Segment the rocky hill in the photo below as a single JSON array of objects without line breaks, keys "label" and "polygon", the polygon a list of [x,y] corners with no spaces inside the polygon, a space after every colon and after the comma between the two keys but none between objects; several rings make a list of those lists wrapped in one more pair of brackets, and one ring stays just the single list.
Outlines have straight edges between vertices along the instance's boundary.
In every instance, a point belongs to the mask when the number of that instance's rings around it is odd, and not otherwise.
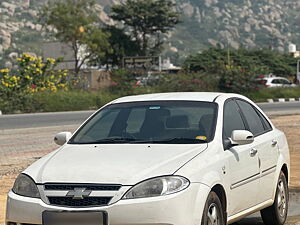
[{"label": "rocky hill", "polygon": [[[166,38],[168,41],[166,54],[170,55],[175,54],[183,56],[200,51],[209,46],[214,46],[238,48],[240,47],[253,48],[267,48],[271,47],[280,51],[285,51],[290,41],[299,45],[300,29],[300,2],[296,0],[202,0],[176,0],[178,9],[182,14],[181,22]],[[10,66],[10,61],[20,53],[24,51],[33,52],[37,54],[41,54],[41,42],[48,40],[47,35],[42,30],[42,24],[39,24],[37,17],[39,7],[48,0],[0,0],[0,67]],[[98,0],[98,6],[101,11],[100,18],[107,23],[112,22],[107,15],[111,4],[119,3],[121,0]]]}]

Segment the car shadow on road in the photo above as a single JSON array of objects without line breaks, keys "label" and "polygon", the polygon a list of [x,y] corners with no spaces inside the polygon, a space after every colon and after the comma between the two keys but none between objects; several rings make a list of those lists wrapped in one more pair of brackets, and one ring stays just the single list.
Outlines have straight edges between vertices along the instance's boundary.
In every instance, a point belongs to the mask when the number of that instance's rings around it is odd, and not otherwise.
[{"label": "car shadow on road", "polygon": [[253,217],[249,218],[245,218],[240,221],[237,222],[232,224],[233,225],[264,225],[264,224],[261,218]]}]

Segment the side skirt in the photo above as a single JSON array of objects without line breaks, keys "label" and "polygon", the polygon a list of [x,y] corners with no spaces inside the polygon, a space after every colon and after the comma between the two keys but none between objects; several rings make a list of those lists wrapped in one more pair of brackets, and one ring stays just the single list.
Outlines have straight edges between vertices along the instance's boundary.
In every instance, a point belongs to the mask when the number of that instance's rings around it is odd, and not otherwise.
[{"label": "side skirt", "polygon": [[256,212],[268,207],[272,205],[274,201],[274,200],[271,199],[261,203],[255,206],[240,212],[234,215],[228,217],[227,222],[227,224],[230,224],[240,220],[241,219]]}]

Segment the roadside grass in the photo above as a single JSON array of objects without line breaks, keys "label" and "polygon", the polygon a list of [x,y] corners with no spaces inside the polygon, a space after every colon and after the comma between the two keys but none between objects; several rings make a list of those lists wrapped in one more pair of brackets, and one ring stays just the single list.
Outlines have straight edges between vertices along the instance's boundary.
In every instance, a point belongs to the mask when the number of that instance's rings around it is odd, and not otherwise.
[{"label": "roadside grass", "polygon": [[300,98],[300,87],[296,87],[292,88],[267,88],[261,89],[257,91],[254,91],[242,93],[243,94],[252,100],[256,102],[266,102],[268,98],[269,99],[288,98]]},{"label": "roadside grass", "polygon": [[97,109],[99,108],[108,102],[118,97],[107,92],[103,91],[102,92],[96,91],[69,91],[67,92],[59,91],[57,92],[49,92],[37,93],[33,96],[33,100],[38,106],[36,111],[48,112],[63,111],[75,111],[86,110]]},{"label": "roadside grass", "polygon": [[[34,112],[46,112],[69,111],[73,111],[88,110],[97,109],[109,102],[117,98],[122,96],[139,94],[160,92],[161,91],[155,88],[151,88],[141,87],[142,88],[137,88],[128,94],[129,93],[122,93],[121,91],[115,92],[110,91],[109,89],[105,89],[100,91],[88,91],[78,90],[51,92],[42,92],[36,93],[30,97],[30,104],[27,103],[26,111],[21,110],[10,110],[9,108],[5,109],[5,104],[2,105],[3,99],[0,102],[0,109],[4,113],[11,113]],[[246,96],[255,102],[265,102],[269,99],[284,98],[300,98],[300,87],[296,87],[294,88],[266,88],[255,91],[240,93]]]}]

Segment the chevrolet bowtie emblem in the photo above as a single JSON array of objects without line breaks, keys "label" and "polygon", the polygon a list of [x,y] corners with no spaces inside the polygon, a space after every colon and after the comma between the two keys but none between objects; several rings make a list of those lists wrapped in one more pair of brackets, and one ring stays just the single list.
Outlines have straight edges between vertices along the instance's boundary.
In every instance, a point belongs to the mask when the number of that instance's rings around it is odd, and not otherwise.
[{"label": "chevrolet bowtie emblem", "polygon": [[68,197],[72,197],[74,199],[83,199],[84,197],[88,197],[91,193],[91,191],[90,190],[86,190],[86,188],[74,188],[74,190],[69,191],[66,196]]}]

